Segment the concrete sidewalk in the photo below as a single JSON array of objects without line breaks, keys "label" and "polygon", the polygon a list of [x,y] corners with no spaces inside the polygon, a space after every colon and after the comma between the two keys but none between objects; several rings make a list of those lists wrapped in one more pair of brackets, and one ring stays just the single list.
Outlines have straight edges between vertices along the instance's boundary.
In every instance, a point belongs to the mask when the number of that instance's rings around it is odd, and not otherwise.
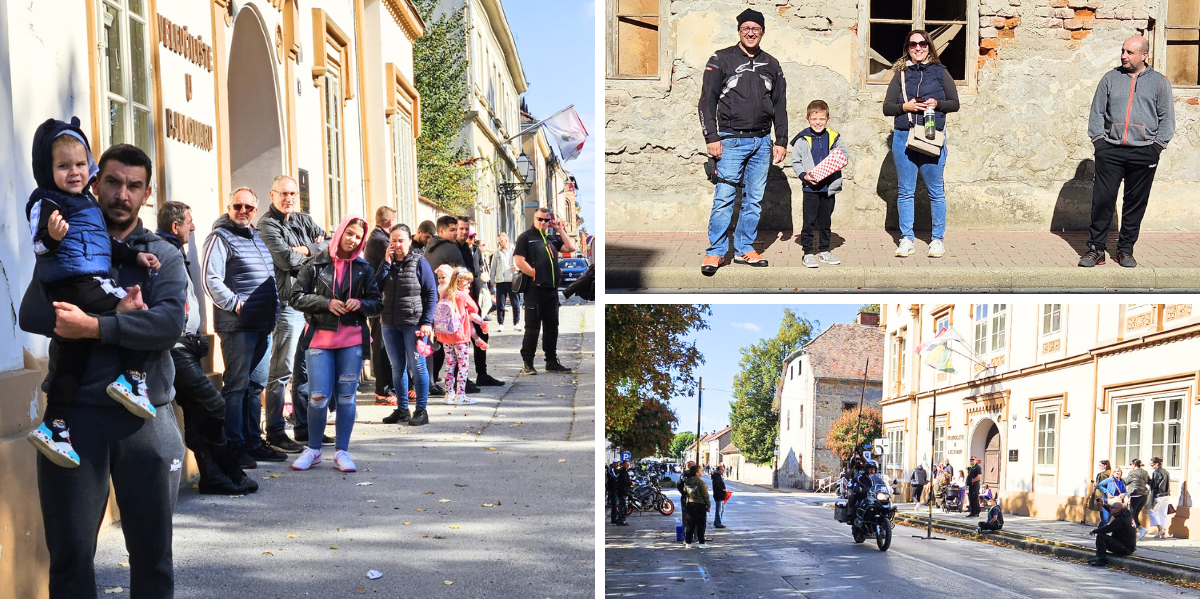
[{"label": "concrete sidewalk", "polygon": [[[803,251],[799,244],[799,232],[761,232],[755,247],[772,266],[761,268],[730,264],[728,255],[715,277],[704,277],[699,268],[708,244],[705,232],[607,232],[605,243],[605,287],[610,294],[646,291],[795,291],[799,292],[942,291],[1007,292],[1096,291],[1101,292],[1200,291],[1200,236],[1192,232],[1142,232],[1134,253],[1139,267],[1131,269],[1119,267],[1111,255],[1104,266],[1088,269],[1077,267],[1078,258],[1086,251],[1087,233],[976,231],[948,231],[945,237],[947,252],[942,259],[927,258],[929,232],[917,232],[916,254],[904,259],[893,256],[899,233],[887,231],[847,231],[834,233],[831,251],[842,261],[840,265],[806,269],[801,262]],[[1116,234],[1110,240],[1109,252],[1116,252]]]},{"label": "concrete sidewalk", "polygon": [[[520,376],[520,332],[492,334],[488,370],[507,385],[472,394],[478,405],[450,406],[430,400],[428,426],[382,425],[381,421],[393,408],[373,405],[373,394],[360,394],[356,422],[350,445],[359,472],[342,474],[331,467],[332,448],[328,448],[323,463],[306,472],[290,471],[288,462],[264,463],[248,473],[261,485],[260,491],[243,497],[201,496],[189,486],[181,491],[174,520],[174,558],[177,598],[271,597],[413,597],[432,598],[557,597],[590,598],[595,596],[595,304],[562,308],[558,358],[574,373],[544,373],[539,351],[536,376]],[[102,531],[96,558],[97,582],[104,597],[129,597],[129,561],[119,523]],[[368,569],[383,572],[382,579],[367,579]]]}]

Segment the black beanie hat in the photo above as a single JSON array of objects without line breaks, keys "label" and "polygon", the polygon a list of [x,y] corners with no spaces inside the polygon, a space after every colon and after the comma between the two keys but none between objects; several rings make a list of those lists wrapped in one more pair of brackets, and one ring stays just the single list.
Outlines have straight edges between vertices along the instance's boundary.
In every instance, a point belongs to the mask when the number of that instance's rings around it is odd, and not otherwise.
[{"label": "black beanie hat", "polygon": [[743,23],[750,22],[756,23],[765,30],[765,19],[762,13],[752,9],[747,9],[738,15],[737,20],[738,27],[740,28]]}]

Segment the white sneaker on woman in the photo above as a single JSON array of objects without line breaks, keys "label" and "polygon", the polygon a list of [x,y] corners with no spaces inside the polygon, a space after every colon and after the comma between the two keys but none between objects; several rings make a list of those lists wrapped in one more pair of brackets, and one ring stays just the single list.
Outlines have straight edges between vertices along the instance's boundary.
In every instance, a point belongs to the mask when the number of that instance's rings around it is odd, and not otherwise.
[{"label": "white sneaker on woman", "polygon": [[468,397],[465,395],[458,395],[457,398],[457,404],[462,405],[472,405],[477,404],[477,401]]},{"label": "white sneaker on woman", "polygon": [[444,397],[444,403],[448,405],[453,405],[457,404],[456,397],[455,393],[451,391],[447,391]]},{"label": "white sneaker on woman", "polygon": [[928,250],[927,256],[931,258],[940,258],[944,256],[945,252],[944,240],[936,239],[930,242]]},{"label": "white sneaker on woman", "polygon": [[504,325],[502,324],[498,324],[496,329],[497,333],[502,333],[504,330]]},{"label": "white sneaker on woman", "polygon": [[290,467],[291,469],[300,471],[308,469],[322,461],[322,451],[313,449],[306,446],[302,453]]},{"label": "white sneaker on woman", "polygon": [[913,240],[908,238],[902,238],[899,243],[895,252],[895,256],[900,257],[906,257],[910,256],[914,253],[915,249]]},{"label": "white sneaker on woman", "polygon": [[351,457],[350,453],[344,450],[340,450],[335,453],[334,462],[335,468],[341,472],[356,472],[356,466]]}]

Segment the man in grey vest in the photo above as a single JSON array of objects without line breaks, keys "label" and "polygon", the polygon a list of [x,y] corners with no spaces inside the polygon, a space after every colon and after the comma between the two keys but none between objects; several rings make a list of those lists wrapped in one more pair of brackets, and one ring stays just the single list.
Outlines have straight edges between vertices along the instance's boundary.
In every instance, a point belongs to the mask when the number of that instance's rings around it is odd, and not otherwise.
[{"label": "man in grey vest", "polygon": [[1088,250],[1077,264],[1081,267],[1092,267],[1104,264],[1111,223],[1115,210],[1118,189],[1124,181],[1124,194],[1116,258],[1120,267],[1136,267],[1133,250],[1147,206],[1152,184],[1161,153],[1173,137],[1176,128],[1171,85],[1166,76],[1152,69],[1146,62],[1150,45],[1144,37],[1134,35],[1124,42],[1121,53],[1121,66],[1109,71],[1103,76],[1094,96],[1088,123],[1088,136],[1095,148],[1095,171]]},{"label": "man in grey vest", "polygon": [[249,188],[239,188],[231,194],[226,214],[218,218],[205,242],[204,253],[204,288],[213,303],[214,329],[219,335],[225,367],[222,377],[222,395],[225,401],[225,425],[228,438],[236,450],[239,465],[246,470],[256,468],[258,460],[276,462],[285,461],[286,455],[267,446],[262,439],[259,425],[261,410],[259,398],[267,383],[271,331],[278,313],[278,297],[270,252],[250,223],[257,208],[257,199]]}]

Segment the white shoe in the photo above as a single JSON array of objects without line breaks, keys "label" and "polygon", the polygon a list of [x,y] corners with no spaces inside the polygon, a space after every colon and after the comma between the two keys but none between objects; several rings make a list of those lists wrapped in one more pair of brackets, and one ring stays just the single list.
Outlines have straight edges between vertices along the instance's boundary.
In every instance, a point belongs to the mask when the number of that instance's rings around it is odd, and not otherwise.
[{"label": "white shoe", "polygon": [[1141,528],[1139,529],[1138,530],[1138,536],[1137,538],[1139,541],[1143,539],[1149,530],[1146,528]]},{"label": "white shoe", "polygon": [[468,397],[465,395],[459,395],[456,400],[458,405],[472,405],[477,404],[477,401]]},{"label": "white shoe", "polygon": [[517,325],[514,325],[514,331],[519,332],[523,332],[524,330],[523,326],[519,324],[515,324]]},{"label": "white shoe", "polygon": [[452,392],[446,392],[444,399],[444,403],[448,405],[456,405],[457,403],[456,399],[456,395]]},{"label": "white shoe", "polygon": [[351,457],[350,453],[348,451],[340,450],[335,452],[334,462],[335,468],[341,472],[356,472],[356,466]]},{"label": "white shoe", "polygon": [[906,238],[902,238],[895,252],[895,256],[900,257],[907,257],[912,255],[915,250],[913,240]]},{"label": "white shoe", "polygon": [[300,456],[294,461],[290,467],[293,470],[303,471],[308,469],[322,461],[322,451],[313,449],[306,446]]},{"label": "white shoe", "polygon": [[144,378],[141,374],[132,374],[132,382],[122,373],[115,381],[107,386],[107,392],[109,396],[123,405],[132,413],[142,418],[155,418],[156,411],[146,394]]},{"label": "white shoe", "polygon": [[686,549],[690,549],[692,545],[689,543],[684,543],[684,548]]},{"label": "white shoe", "polygon": [[936,239],[930,242],[927,256],[931,258],[940,258],[944,256],[945,252],[944,240]]},{"label": "white shoe", "polygon": [[705,543],[700,543],[698,547],[701,549],[705,549],[707,547]]}]

